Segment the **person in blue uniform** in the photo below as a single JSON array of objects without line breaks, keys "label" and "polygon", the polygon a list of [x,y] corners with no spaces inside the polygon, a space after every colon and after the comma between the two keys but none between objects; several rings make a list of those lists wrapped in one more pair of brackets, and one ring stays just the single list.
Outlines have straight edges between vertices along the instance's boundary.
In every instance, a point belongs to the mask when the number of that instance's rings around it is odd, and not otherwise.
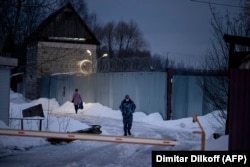
[{"label": "person in blue uniform", "polygon": [[133,113],[135,112],[136,106],[132,100],[130,99],[129,95],[126,95],[124,99],[122,101],[119,107],[119,108],[122,113],[123,119],[124,135],[124,136],[131,135],[131,131],[133,119]]}]

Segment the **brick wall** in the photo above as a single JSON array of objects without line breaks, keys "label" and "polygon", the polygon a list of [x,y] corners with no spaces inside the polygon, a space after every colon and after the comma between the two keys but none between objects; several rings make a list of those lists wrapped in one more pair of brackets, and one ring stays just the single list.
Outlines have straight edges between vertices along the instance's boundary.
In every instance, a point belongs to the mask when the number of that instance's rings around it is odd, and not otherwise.
[{"label": "brick wall", "polygon": [[79,74],[83,73],[87,74],[96,72],[96,45],[78,44],[69,43],[49,42],[38,42],[37,46],[28,47],[27,52],[27,66],[26,71],[27,69],[26,85],[29,85],[25,90],[26,97],[33,99],[38,98],[39,94],[39,87],[37,79],[47,75],[59,73],[79,73]]},{"label": "brick wall", "polygon": [[[38,74],[43,76],[48,74],[57,73],[82,73],[81,62],[85,60],[88,62],[83,65],[90,66],[87,71],[90,73],[95,72],[95,68],[96,60],[96,47],[92,45],[73,44],[53,43],[39,43],[38,46],[37,60],[38,70]],[[91,53],[91,55],[87,51],[88,49]],[[93,61],[93,65],[92,67],[92,63]]]}]

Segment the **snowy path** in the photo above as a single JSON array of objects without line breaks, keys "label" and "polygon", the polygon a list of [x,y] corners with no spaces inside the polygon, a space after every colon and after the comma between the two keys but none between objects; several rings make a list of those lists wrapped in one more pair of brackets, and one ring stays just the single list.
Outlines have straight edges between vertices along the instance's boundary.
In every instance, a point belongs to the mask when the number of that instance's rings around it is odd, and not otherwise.
[{"label": "snowy path", "polygon": [[[15,151],[3,156],[0,155],[0,166],[17,166],[21,167],[46,166],[60,167],[65,166],[70,167],[87,166],[106,166],[110,167],[115,166],[117,167],[122,166],[151,166],[151,152],[154,150],[182,150],[184,149],[189,150],[195,145],[186,144],[178,146],[158,146],[134,144],[117,143],[107,142],[85,141],[77,140],[67,144],[53,145],[49,143],[38,147],[31,148],[25,151]],[[89,116],[79,117],[77,119],[89,125],[98,124],[102,126],[101,130],[103,131],[102,135],[109,134],[109,135],[116,134],[123,134],[122,122],[119,120],[101,117]],[[170,138],[166,129],[161,128],[138,122],[134,122],[132,130],[133,136],[144,137]],[[69,114],[68,117],[76,117],[76,114]]]}]

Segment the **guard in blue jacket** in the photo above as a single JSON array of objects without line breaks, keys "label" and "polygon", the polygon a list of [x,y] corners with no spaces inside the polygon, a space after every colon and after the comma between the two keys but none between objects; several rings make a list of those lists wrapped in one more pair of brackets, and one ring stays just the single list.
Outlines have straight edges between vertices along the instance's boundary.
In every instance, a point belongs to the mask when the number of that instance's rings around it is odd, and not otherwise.
[{"label": "guard in blue jacket", "polygon": [[122,100],[120,107],[119,106],[121,112],[122,112],[123,119],[124,131],[124,136],[131,135],[131,131],[133,119],[133,113],[135,112],[136,106],[132,100],[130,99],[129,95],[126,95],[124,100]]}]

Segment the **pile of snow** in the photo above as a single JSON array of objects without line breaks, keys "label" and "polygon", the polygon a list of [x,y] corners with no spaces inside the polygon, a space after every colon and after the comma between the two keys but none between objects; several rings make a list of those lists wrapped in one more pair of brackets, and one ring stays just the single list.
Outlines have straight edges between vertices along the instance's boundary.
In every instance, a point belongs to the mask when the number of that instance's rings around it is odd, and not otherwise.
[{"label": "pile of snow", "polygon": [[[36,100],[30,101],[26,100],[22,95],[10,91],[10,117],[18,118],[22,118],[22,110],[38,104],[42,104],[45,116],[43,123],[43,130],[50,131],[63,132],[74,131],[84,129],[89,127],[89,125],[79,121],[76,116],[73,103],[68,101],[60,106],[58,102],[54,99],[41,98]],[[167,133],[173,138],[183,142],[195,142],[200,141],[200,135],[194,134],[193,135],[193,131],[199,131],[200,129],[197,123],[194,123],[191,117],[174,120],[164,120],[159,113],[154,113],[147,115],[142,112],[134,112],[134,122],[141,122],[153,127],[162,129],[166,129]],[[212,143],[217,142],[220,150],[227,150],[227,136],[220,139],[225,140],[223,144],[219,144],[221,141],[213,139],[213,133],[224,131],[225,127],[216,117],[220,114],[220,111],[213,111],[213,112],[203,116],[197,116],[204,129],[206,136],[207,141]],[[113,119],[122,120],[122,116],[120,111],[109,108],[98,103],[84,103],[84,109],[78,111],[78,115],[83,116],[104,117]],[[8,136],[1,136],[0,141],[0,147],[14,147],[16,144],[16,147],[25,147],[43,144],[45,143],[44,139],[38,139],[30,138],[27,140],[27,138],[19,137],[12,138]],[[10,126],[8,126],[0,120],[0,128],[9,128],[20,129],[20,120],[10,120]],[[25,121],[24,129],[34,130],[38,130],[38,121]],[[210,145],[208,143],[206,147],[210,147],[215,150],[216,145],[212,144]],[[21,145],[19,141],[30,141],[28,142],[23,142]],[[75,118],[71,117],[75,114]],[[111,134],[114,135],[121,135],[119,134]],[[103,134],[105,135],[105,130]]]}]

